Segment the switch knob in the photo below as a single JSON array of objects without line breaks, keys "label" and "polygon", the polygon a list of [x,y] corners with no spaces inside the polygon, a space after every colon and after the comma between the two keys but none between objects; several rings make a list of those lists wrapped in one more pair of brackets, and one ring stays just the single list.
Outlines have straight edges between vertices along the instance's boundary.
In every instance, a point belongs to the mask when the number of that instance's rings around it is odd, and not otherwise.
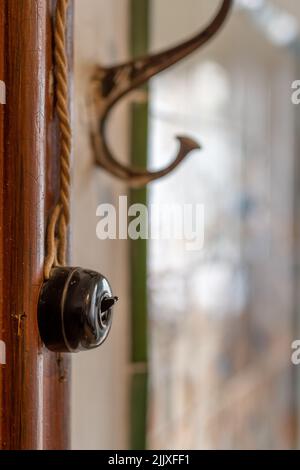
[{"label": "switch knob", "polygon": [[110,331],[112,323],[112,309],[118,298],[113,296],[112,290],[107,279],[97,272],[80,268],[61,267],[52,269],[50,278],[44,283],[40,295],[38,309],[38,322],[41,339],[49,350],[57,352],[76,352],[93,349],[101,345],[107,337]]}]

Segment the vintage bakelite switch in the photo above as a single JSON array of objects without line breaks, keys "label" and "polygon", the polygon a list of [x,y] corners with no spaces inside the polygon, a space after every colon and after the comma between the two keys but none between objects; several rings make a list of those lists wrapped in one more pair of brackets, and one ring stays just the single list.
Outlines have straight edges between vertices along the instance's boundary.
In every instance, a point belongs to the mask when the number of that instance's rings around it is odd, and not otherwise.
[{"label": "vintage bakelite switch", "polygon": [[48,349],[57,352],[76,352],[93,349],[101,345],[105,340],[110,332],[112,321],[112,309],[118,298],[113,296],[111,288],[107,279],[97,272],[79,268],[61,267],[52,269],[50,279],[45,282],[40,293],[38,312],[38,321],[40,336]]}]

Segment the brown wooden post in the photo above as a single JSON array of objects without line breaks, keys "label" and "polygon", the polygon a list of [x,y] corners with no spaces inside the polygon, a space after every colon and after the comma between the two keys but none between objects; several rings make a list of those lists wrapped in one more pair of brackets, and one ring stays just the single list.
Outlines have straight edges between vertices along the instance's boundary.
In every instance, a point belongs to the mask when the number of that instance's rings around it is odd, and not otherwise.
[{"label": "brown wooden post", "polygon": [[[63,449],[69,447],[69,358],[55,355],[44,348],[39,337],[37,325],[37,304],[40,288],[43,280],[44,243],[47,218],[57,196],[59,178],[57,125],[54,111],[53,76],[52,17],[55,5],[51,0],[0,0],[0,78],[5,80],[7,92],[6,104],[0,110],[0,169],[1,189],[0,202],[1,232],[1,285],[0,338],[6,345],[6,364],[0,367],[0,449]],[[2,127],[1,122],[2,113],[4,117]]]},{"label": "brown wooden post", "polygon": [[[0,337],[2,352],[2,358],[0,355],[0,429],[3,427],[2,426],[4,411],[2,404],[3,378],[5,367],[3,354],[7,351],[3,351],[4,343],[4,336],[3,313],[3,251],[4,248],[3,243],[3,189],[4,183],[3,174],[4,154],[3,150],[4,138],[3,126],[4,110],[4,101],[2,96],[0,103],[0,239],[1,243],[0,250]],[[0,77],[2,89],[2,93],[3,95],[4,80],[4,0],[0,0]],[[2,431],[0,430],[0,438],[1,446],[2,448]]]}]

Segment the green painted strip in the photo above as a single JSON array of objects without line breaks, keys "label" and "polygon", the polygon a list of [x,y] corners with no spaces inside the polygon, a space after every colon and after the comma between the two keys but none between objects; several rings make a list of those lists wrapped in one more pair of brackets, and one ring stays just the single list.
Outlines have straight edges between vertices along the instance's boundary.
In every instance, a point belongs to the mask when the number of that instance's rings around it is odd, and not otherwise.
[{"label": "green painted strip", "polygon": [[131,40],[131,52],[133,57],[138,57],[147,54],[149,45],[149,0],[131,0]]},{"label": "green painted strip", "polygon": [[[146,367],[148,342],[147,343],[148,331],[147,324],[148,320],[147,309],[147,240],[139,240],[130,242],[131,260],[131,297],[132,301],[131,310],[132,333],[131,338],[132,343],[131,358],[133,364],[143,363]],[[131,418],[130,441],[131,448],[135,450],[142,450],[146,448],[147,391],[147,372],[133,372],[131,386]],[[145,168],[147,164],[148,130],[148,104],[146,99],[144,103],[136,103],[132,104],[131,121],[131,164],[137,167]],[[148,52],[148,20],[149,0],[130,0],[131,14],[131,53],[133,57],[142,56]],[[131,190],[130,195],[131,204],[140,203],[147,204],[147,188]],[[147,86],[143,89],[147,94]]]},{"label": "green painted strip", "polygon": [[[132,303],[131,307],[132,311],[132,362],[145,362],[147,359],[147,240],[138,239],[131,242],[131,295]],[[143,165],[145,167],[147,164],[147,139],[148,117],[148,106],[145,104],[134,104],[132,110],[132,130],[131,134],[132,148],[132,164],[139,166]],[[141,203],[139,204],[147,204],[147,189],[144,188],[136,190],[131,190],[130,195],[131,204]]]},{"label": "green painted strip", "polygon": [[131,390],[131,448],[134,450],[142,450],[146,449],[147,445],[146,440],[146,420],[147,412],[146,414],[147,406],[147,373],[137,373],[132,375]]}]

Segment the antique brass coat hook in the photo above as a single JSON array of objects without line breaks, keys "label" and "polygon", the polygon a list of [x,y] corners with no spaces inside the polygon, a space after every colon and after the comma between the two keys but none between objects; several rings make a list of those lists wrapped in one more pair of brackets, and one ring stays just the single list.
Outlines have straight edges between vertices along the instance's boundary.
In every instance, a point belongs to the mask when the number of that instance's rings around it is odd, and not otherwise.
[{"label": "antique brass coat hook", "polygon": [[180,164],[190,152],[201,147],[195,141],[187,137],[177,137],[180,145],[179,151],[174,161],[162,170],[156,171],[141,170],[123,164],[115,158],[107,142],[106,135],[106,125],[109,114],[118,101],[130,92],[146,83],[149,79],[180,61],[213,38],[224,23],[234,0],[223,0],[222,4],[213,20],[204,30],[182,44],[157,54],[147,56],[108,68],[98,67],[93,78],[94,89],[93,102],[95,112],[91,135],[93,148],[95,153],[96,163],[113,175],[124,180],[132,187],[139,187],[168,174]]}]

